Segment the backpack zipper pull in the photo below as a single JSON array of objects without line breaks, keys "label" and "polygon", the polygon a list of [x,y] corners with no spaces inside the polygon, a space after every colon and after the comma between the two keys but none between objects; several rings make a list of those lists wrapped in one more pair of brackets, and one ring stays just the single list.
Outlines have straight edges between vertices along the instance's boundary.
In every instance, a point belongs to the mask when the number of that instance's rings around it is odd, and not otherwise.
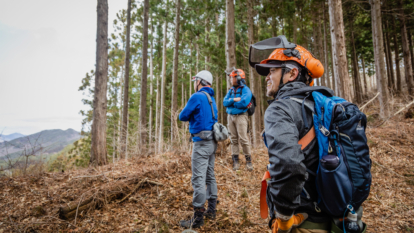
[{"label": "backpack zipper pull", "polygon": [[314,202],[315,207],[315,211],[318,213],[322,212],[321,211],[321,210],[318,206],[316,202]]},{"label": "backpack zipper pull", "polygon": [[328,142],[328,152],[329,154],[333,152],[330,142]]},{"label": "backpack zipper pull", "polygon": [[321,131],[324,136],[329,136],[330,134],[329,130],[325,128],[321,123],[319,126],[319,130]]}]

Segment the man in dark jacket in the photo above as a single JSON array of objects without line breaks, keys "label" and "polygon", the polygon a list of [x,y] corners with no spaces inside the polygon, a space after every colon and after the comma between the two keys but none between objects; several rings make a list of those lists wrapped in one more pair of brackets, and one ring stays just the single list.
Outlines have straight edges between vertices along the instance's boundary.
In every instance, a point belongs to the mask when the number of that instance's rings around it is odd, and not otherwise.
[{"label": "man in dark jacket", "polygon": [[[301,103],[288,98],[293,97],[299,98],[307,96],[312,91],[317,91],[329,96],[333,96],[333,91],[325,87],[312,87],[313,83],[309,69],[305,68],[307,56],[314,57],[303,47],[298,46],[288,51],[284,48],[278,48],[265,60],[254,66],[256,70],[261,76],[266,76],[267,88],[267,96],[275,98],[270,101],[264,117],[265,134],[264,139],[268,147],[270,180],[268,180],[267,197],[267,202],[273,218],[269,224],[274,232],[283,233],[291,232],[298,233],[327,233],[330,226],[330,218],[320,210],[317,204],[317,194],[315,182],[315,177],[310,173],[316,173],[318,165],[318,148],[316,138],[313,138],[303,150],[298,142],[310,131],[313,124],[312,112],[308,109],[302,107]],[[315,70],[314,73],[321,71]],[[320,63],[316,58],[315,61]]]},{"label": "man in dark jacket", "polygon": [[[192,137],[193,145],[192,160],[192,176],[191,180],[194,191],[193,198],[194,216],[189,220],[180,221],[181,226],[187,228],[198,228],[204,224],[203,216],[211,218],[215,218],[216,214],[217,192],[217,186],[214,171],[215,153],[217,148],[217,144],[213,137],[213,126],[217,121],[217,117],[213,118],[212,108],[208,100],[208,94],[211,98],[215,116],[218,116],[216,103],[214,97],[214,91],[211,87],[213,81],[213,77],[209,71],[203,70],[193,77],[195,92],[191,97],[179,116],[180,121],[190,121],[189,128]],[[205,212],[204,204],[208,199],[208,210]]]}]

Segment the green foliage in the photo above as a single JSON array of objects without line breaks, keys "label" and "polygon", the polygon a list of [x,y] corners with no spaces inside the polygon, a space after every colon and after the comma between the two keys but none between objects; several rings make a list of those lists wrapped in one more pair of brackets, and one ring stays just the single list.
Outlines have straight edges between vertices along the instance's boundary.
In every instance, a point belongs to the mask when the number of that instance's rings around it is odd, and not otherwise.
[{"label": "green foliage", "polygon": [[[131,27],[130,76],[128,129],[129,145],[133,146],[137,144],[136,135],[139,125],[140,92],[143,88],[147,88],[147,110],[152,105],[152,131],[155,131],[155,123],[156,96],[161,90],[155,85],[161,78],[162,65],[163,33],[164,22],[168,21],[167,44],[167,56],[165,101],[163,121],[165,126],[164,137],[170,137],[171,99],[177,98],[179,107],[184,106],[193,91],[191,86],[190,77],[198,71],[208,68],[214,76],[216,83],[219,79],[222,83],[214,93],[219,93],[223,97],[227,91],[224,71],[226,67],[225,47],[226,43],[226,4],[224,0],[208,1],[193,0],[181,1],[178,83],[178,92],[176,96],[172,96],[172,72],[175,26],[175,0],[151,0],[149,10],[149,44],[153,43],[153,50],[147,49],[153,56],[153,77],[149,77],[150,71],[148,69],[148,87],[141,87],[142,57],[142,50],[143,6],[142,2],[134,1],[132,7]],[[254,41],[258,41],[284,34],[291,42],[296,31],[297,43],[308,49],[315,54],[329,54],[328,64],[331,68],[331,41],[328,4],[321,0],[261,0],[253,1]],[[116,159],[119,153],[120,131],[122,127],[122,120],[126,32],[126,9],[118,12],[113,22],[114,32],[109,37],[109,57],[107,121],[107,142],[108,154],[112,159]],[[359,69],[362,73],[361,58],[365,61],[365,73],[370,76],[374,74],[374,62],[370,6],[369,2],[343,1],[343,8],[348,58],[351,52],[350,35],[354,33]],[[248,24],[251,20],[247,18],[248,0],[235,1],[235,37],[237,67],[243,69],[249,82],[248,45]],[[83,91],[86,97],[83,102],[88,108],[80,112],[84,117],[82,134],[87,135],[90,131],[90,127],[92,119],[92,106],[94,71],[90,71],[83,80],[79,91]],[[326,22],[326,38],[322,34],[319,38],[327,39],[327,51],[317,51],[315,30],[322,26],[321,21]],[[395,14],[396,2],[391,0],[387,5],[392,10],[384,12],[384,18],[391,22],[392,17],[396,22],[396,26],[390,27],[389,33],[399,33],[398,21]],[[79,164],[86,166],[89,157],[90,136],[87,136],[79,152]],[[403,6],[408,14],[413,8],[413,3],[407,0]],[[153,95],[149,90],[149,83],[153,83]],[[329,77],[333,72],[329,67]],[[410,18],[411,28],[414,21]],[[262,90],[265,84],[262,79]],[[184,92],[180,90],[182,84]]]}]

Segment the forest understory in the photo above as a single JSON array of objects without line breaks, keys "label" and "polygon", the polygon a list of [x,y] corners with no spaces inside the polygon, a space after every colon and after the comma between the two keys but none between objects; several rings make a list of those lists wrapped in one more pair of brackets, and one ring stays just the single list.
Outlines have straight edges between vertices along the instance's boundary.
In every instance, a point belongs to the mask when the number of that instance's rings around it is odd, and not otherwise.
[{"label": "forest understory", "polygon": [[[44,173],[40,175],[12,178],[0,177],[0,233],[7,232],[181,232],[185,229],[178,227],[178,222],[192,215],[191,159],[189,147],[187,151],[176,151],[154,155],[144,158],[135,158],[100,167],[54,173]],[[363,205],[364,211],[363,219],[368,225],[368,232],[414,232],[414,138],[414,107],[396,116],[377,127],[383,120],[378,119],[378,109],[374,106],[365,110],[368,117],[368,125],[367,134],[372,162],[372,171],[373,179],[370,196]],[[253,160],[255,168],[253,172],[247,171],[243,158],[240,171],[233,172],[231,157],[222,144],[218,149],[215,168],[219,194],[218,214],[216,220],[206,222],[197,232],[268,232],[267,220],[262,220],[259,215],[260,182],[268,161],[267,151],[263,148],[253,150]],[[403,104],[394,108],[399,109]]]}]

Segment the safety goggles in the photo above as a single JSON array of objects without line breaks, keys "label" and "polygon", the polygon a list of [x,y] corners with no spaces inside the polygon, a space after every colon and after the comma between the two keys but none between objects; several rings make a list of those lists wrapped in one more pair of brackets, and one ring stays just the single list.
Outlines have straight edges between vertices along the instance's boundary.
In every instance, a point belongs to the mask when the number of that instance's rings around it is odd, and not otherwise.
[{"label": "safety goggles", "polygon": [[200,78],[196,76],[193,76],[191,80],[193,82],[199,80]]}]

